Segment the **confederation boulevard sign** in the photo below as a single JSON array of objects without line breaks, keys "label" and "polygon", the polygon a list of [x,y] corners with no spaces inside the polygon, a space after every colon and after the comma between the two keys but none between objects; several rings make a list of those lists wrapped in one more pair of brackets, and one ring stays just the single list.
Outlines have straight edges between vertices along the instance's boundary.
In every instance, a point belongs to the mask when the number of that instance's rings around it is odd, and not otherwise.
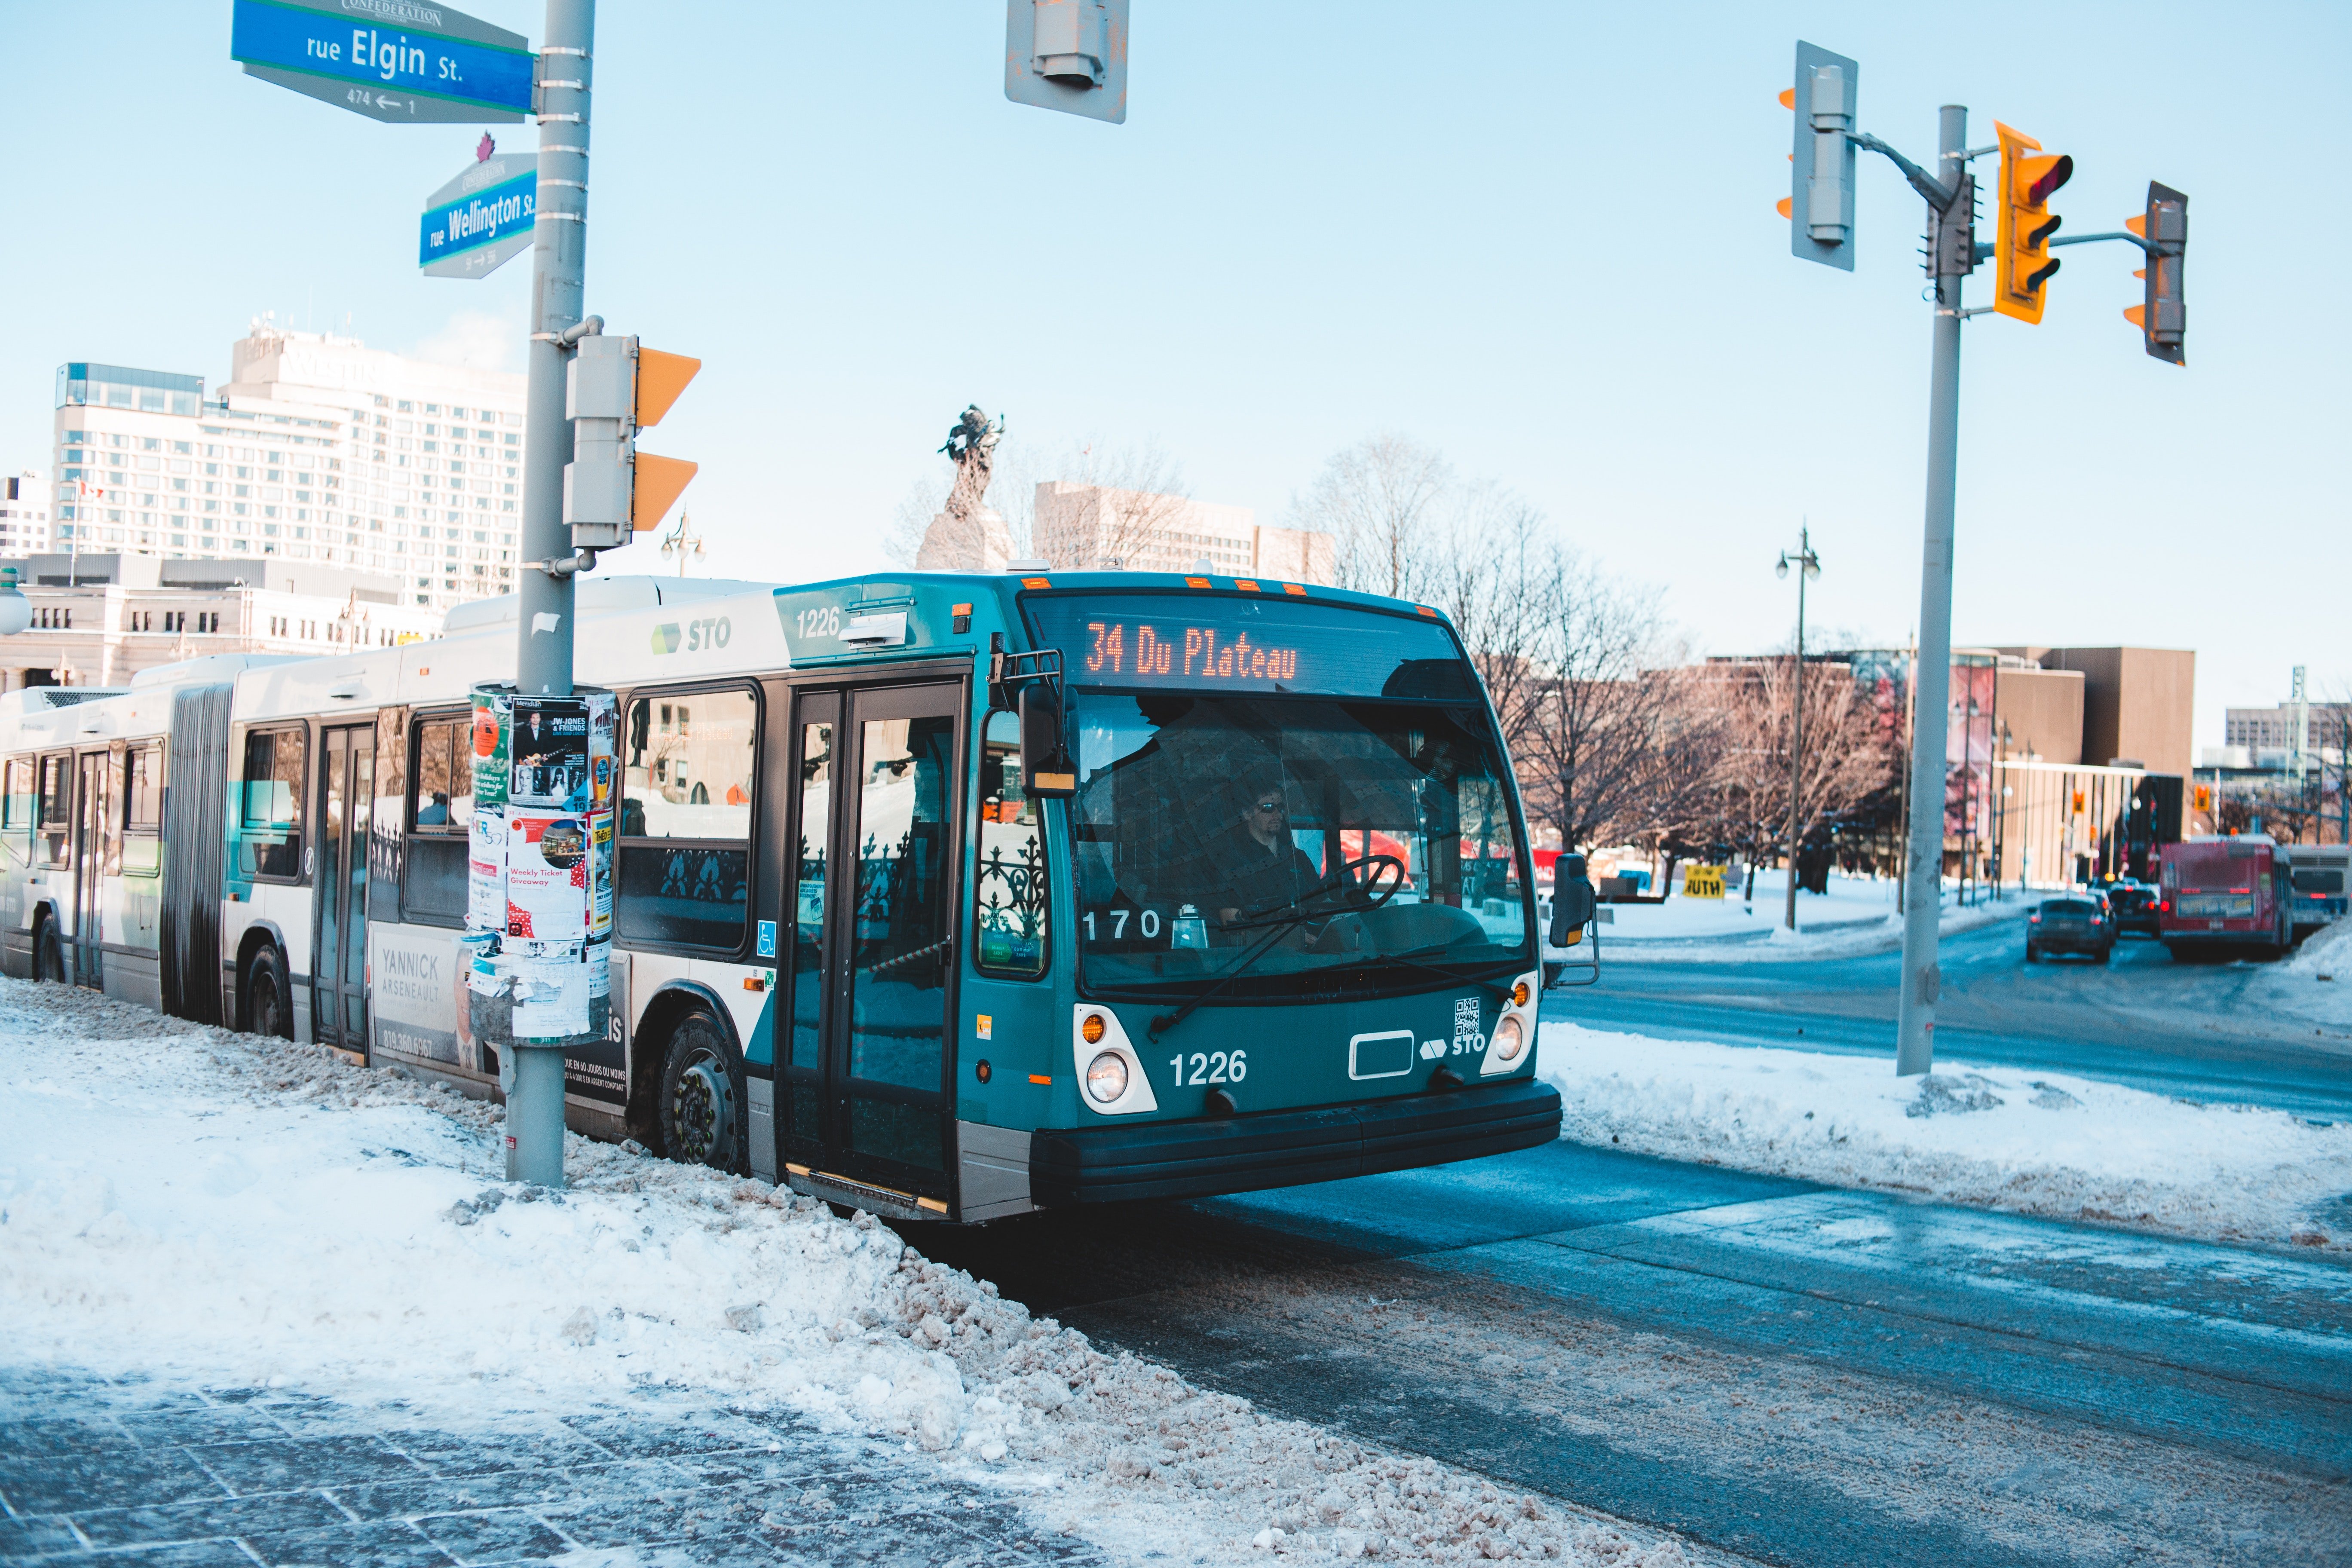
[{"label": "confederation boulevard sign", "polygon": [[379,121],[419,122],[512,122],[532,111],[535,58],[526,38],[429,0],[234,0],[231,54],[247,74]]},{"label": "confederation boulevard sign", "polygon": [[475,163],[433,194],[421,219],[419,265],[426,277],[482,278],[534,244],[537,174],[537,154],[496,154]]}]

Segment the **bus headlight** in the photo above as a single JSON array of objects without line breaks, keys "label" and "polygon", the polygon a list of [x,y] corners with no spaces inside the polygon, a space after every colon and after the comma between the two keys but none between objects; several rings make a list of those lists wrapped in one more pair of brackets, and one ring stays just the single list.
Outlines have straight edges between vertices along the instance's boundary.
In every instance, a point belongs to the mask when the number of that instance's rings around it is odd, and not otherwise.
[{"label": "bus headlight", "polygon": [[1125,1094],[1129,1081],[1129,1070],[1124,1058],[1116,1051],[1104,1051],[1097,1054],[1089,1064],[1086,1075],[1087,1089],[1090,1096],[1098,1103],[1110,1104]]},{"label": "bus headlight", "polygon": [[1506,1016],[1496,1026],[1493,1042],[1493,1049],[1498,1058],[1507,1062],[1515,1060],[1524,1048],[1526,1040],[1524,1026],[1517,1016]]}]

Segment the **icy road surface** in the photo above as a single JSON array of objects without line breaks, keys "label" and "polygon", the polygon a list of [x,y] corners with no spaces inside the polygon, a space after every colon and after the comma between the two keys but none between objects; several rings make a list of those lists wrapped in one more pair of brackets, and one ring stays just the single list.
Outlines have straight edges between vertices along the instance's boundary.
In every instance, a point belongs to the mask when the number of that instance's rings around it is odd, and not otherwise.
[{"label": "icy road surface", "polygon": [[1095,1339],[1163,1359],[1194,1380],[1281,1411],[1767,1561],[1810,1565],[2342,1564],[2352,1539],[2352,1268],[2304,1248],[2239,1249],[1990,1213],[1561,1143],[1495,1160],[1198,1204],[1160,1205],[913,1238]]}]

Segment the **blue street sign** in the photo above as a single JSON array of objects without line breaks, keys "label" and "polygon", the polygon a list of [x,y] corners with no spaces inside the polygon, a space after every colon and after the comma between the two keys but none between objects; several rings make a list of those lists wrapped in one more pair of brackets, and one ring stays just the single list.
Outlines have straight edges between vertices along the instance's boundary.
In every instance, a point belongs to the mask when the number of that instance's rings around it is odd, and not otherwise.
[{"label": "blue street sign", "polygon": [[426,122],[519,121],[532,110],[535,60],[524,38],[428,0],[234,0],[231,55],[250,74],[377,120]]},{"label": "blue street sign", "polygon": [[534,243],[537,182],[537,155],[499,154],[476,163],[434,194],[421,219],[419,265],[428,276],[483,277]]}]

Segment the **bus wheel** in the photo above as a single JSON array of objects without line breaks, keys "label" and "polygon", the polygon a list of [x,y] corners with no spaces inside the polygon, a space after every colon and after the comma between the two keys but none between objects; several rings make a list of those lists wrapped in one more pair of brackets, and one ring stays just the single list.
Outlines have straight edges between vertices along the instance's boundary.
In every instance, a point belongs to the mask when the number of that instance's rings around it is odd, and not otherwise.
[{"label": "bus wheel", "polygon": [[663,1153],[672,1160],[732,1170],[738,1163],[738,1104],[740,1099],[731,1047],[721,1027],[706,1014],[695,1013],[684,1019],[673,1032],[663,1070],[656,1110]]},{"label": "bus wheel", "polygon": [[64,983],[67,979],[61,944],[54,920],[44,919],[39,925],[35,942],[35,977],[37,981]]},{"label": "bus wheel", "polygon": [[291,1038],[291,1011],[281,966],[274,946],[265,946],[257,953],[248,968],[247,984],[248,1032],[283,1038]]}]

